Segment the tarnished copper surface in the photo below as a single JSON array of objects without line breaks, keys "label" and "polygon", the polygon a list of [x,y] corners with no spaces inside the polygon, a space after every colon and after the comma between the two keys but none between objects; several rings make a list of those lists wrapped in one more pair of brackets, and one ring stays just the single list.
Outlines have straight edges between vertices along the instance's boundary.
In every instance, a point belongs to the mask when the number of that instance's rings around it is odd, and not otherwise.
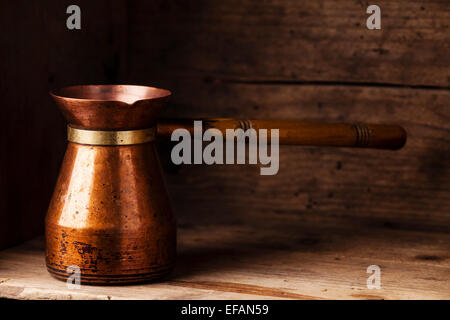
[{"label": "tarnished copper surface", "polygon": [[[139,282],[159,278],[168,274],[174,265],[176,252],[176,229],[153,141],[141,144],[118,146],[99,146],[85,145],[69,142],[63,163],[46,218],[46,259],[48,271],[58,279],[65,279],[72,275],[66,271],[69,266],[78,266],[81,271],[81,282],[87,284],[123,284]],[[68,90],[77,100],[60,96],[55,98],[59,106],[67,117],[70,125],[76,125],[87,128],[130,129],[152,126],[160,110],[163,97],[157,94],[166,94],[168,91],[156,89],[139,91],[141,100],[129,105],[123,102],[94,100],[103,98],[128,100],[123,94],[123,86],[94,87],[102,93],[100,96],[90,93],[85,96],[91,100],[83,100],[84,93],[90,92],[90,87],[84,86]],[[113,91],[110,96],[105,91]],[[146,97],[146,93],[155,94]],[[141,116],[136,117],[134,111]],[[67,88],[60,91],[67,92]],[[123,110],[128,107],[130,111]]]}]

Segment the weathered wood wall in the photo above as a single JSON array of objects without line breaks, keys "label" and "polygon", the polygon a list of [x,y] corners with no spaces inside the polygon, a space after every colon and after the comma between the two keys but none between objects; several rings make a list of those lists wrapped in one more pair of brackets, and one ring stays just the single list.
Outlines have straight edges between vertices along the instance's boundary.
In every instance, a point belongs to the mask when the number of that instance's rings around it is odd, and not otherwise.
[{"label": "weathered wood wall", "polygon": [[195,1],[130,1],[129,17],[129,44],[131,79],[137,77],[147,79],[155,72],[170,77],[202,77],[240,81],[255,81],[375,83],[448,87],[450,80],[448,76],[448,59],[450,7],[448,0],[418,1],[378,1],[382,14],[382,30],[367,30],[366,25],[366,9],[371,2],[355,0],[322,0],[318,1],[278,0],[259,1],[255,0],[221,0],[217,1],[199,0]]},{"label": "weathered wood wall", "polygon": [[51,87],[80,83],[130,83],[156,85],[171,89],[174,94],[165,116],[199,116],[354,121],[403,124],[410,135],[406,147],[398,152],[363,150],[290,147],[280,148],[280,170],[277,176],[263,177],[256,166],[172,166],[168,161],[169,147],[162,142],[161,149],[168,185],[180,225],[215,222],[238,223],[277,216],[297,217],[301,220],[353,226],[366,225],[450,232],[450,141],[448,137],[450,129],[449,85],[450,79],[449,42],[450,2],[446,0],[416,1],[377,1],[382,11],[382,30],[368,30],[365,26],[367,1],[345,0],[299,1],[295,0],[141,1],[76,1],[82,10],[82,31],[70,31],[65,28],[66,8],[72,2],[52,0],[33,2],[19,0],[0,3],[1,74],[0,81],[2,99],[0,213],[0,247],[22,241],[42,231],[42,222],[60,163],[64,146],[64,122],[46,93]]},{"label": "weathered wood wall", "polygon": [[[448,137],[450,126],[450,65],[449,46],[450,1],[378,1],[382,14],[382,30],[369,30],[365,27],[369,2],[352,0],[284,1],[205,1],[175,1],[129,2],[128,62],[128,79],[133,82],[158,85],[172,89],[174,94],[165,116],[197,116],[317,120],[322,121],[364,121],[378,123],[398,123],[405,127],[409,135],[406,147],[398,152],[383,151],[293,147],[280,147],[280,172],[275,176],[261,177],[256,166],[170,166],[165,158],[169,187],[180,222],[205,223],[218,220],[235,223],[253,219],[269,219],[270,215],[296,215],[301,219],[335,223],[450,232],[450,141]],[[163,149],[163,156],[168,154],[168,149]]]}]

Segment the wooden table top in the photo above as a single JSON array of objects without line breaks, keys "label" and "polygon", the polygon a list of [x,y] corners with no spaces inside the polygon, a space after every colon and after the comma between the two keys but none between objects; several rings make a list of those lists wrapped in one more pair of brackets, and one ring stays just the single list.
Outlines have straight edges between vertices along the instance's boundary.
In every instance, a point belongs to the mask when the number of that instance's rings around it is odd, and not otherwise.
[{"label": "wooden table top", "polygon": [[[169,280],[141,285],[114,287],[83,286],[79,289],[69,289],[66,284],[51,277],[45,269],[43,238],[38,238],[21,245],[0,252],[0,297],[20,299],[450,299],[450,234],[400,230],[391,227],[379,228],[360,228],[340,225],[335,223],[315,223],[297,218],[278,217],[269,217],[271,224],[267,224],[265,219],[254,219],[253,223],[204,224],[198,225],[184,223],[179,226],[178,266]],[[367,268],[371,265],[378,265],[381,270],[381,289],[368,289],[366,283],[368,277]]]}]

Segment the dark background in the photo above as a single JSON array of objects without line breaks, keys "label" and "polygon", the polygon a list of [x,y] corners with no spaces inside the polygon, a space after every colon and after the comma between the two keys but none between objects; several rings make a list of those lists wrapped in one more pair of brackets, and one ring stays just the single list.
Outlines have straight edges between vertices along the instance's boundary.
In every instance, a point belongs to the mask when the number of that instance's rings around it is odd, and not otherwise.
[{"label": "dark background", "polygon": [[[168,160],[170,150],[164,142],[159,145],[169,190],[180,227],[209,223],[238,224],[264,219],[290,219],[313,226],[334,225],[355,228],[363,227],[408,229],[450,233],[450,113],[449,98],[450,66],[449,43],[450,4],[449,0],[415,1],[377,1],[382,13],[382,30],[368,30],[365,25],[367,1],[345,0],[301,0],[135,1],[129,0],[107,1],[16,0],[0,2],[0,77],[1,113],[0,140],[0,248],[16,244],[43,232],[43,221],[65,148],[65,122],[47,93],[51,88],[74,84],[122,83],[158,86],[172,90],[174,96],[164,112],[164,116],[265,118],[328,121],[354,121],[401,124],[408,130],[408,143],[400,152],[284,146],[280,150],[280,172],[274,176],[260,176],[258,166],[172,166]],[[66,8],[72,4],[80,5],[82,14],[82,30],[66,29]]]}]

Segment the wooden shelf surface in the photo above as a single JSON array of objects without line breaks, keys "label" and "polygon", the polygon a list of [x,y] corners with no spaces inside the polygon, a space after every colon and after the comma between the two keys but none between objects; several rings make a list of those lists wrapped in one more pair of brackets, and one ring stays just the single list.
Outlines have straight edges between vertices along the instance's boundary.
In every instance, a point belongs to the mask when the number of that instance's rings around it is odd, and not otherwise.
[{"label": "wooden shelf surface", "polygon": [[[51,277],[45,269],[43,238],[38,238],[21,245],[0,252],[0,297],[20,299],[450,299],[450,235],[446,233],[431,233],[420,231],[396,230],[391,227],[371,228],[310,221],[292,217],[259,217],[244,223],[206,224],[197,225],[184,223],[179,226],[178,259],[177,267],[170,279],[161,282],[142,285],[111,287],[83,286],[79,289],[68,289],[67,284]],[[381,269],[381,289],[367,289],[366,282],[368,276],[366,270],[369,265],[378,265]]]}]

